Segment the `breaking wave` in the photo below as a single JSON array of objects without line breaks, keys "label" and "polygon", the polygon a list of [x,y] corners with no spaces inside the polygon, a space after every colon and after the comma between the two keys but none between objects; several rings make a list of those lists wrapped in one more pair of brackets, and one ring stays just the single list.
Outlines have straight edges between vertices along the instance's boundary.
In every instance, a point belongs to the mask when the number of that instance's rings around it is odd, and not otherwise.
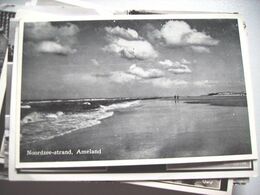
[{"label": "breaking wave", "polygon": [[121,109],[125,109],[130,107],[134,107],[140,105],[141,100],[140,102],[140,100],[135,100],[137,101],[132,101],[120,103],[112,104],[108,106],[102,106],[101,104],[101,109],[106,110],[104,111],[114,110]]},{"label": "breaking wave", "polygon": [[21,121],[21,143],[31,143],[42,140],[46,140],[51,139],[55,137],[64,135],[78,130],[83,129],[97,125],[101,123],[101,121],[114,115],[114,111],[128,108],[133,107],[140,105],[140,101],[132,101],[126,102],[113,104],[106,106],[101,105],[98,109],[89,110],[85,112],[71,113],[64,113],[61,111],[54,113],[32,112],[24,117]]}]

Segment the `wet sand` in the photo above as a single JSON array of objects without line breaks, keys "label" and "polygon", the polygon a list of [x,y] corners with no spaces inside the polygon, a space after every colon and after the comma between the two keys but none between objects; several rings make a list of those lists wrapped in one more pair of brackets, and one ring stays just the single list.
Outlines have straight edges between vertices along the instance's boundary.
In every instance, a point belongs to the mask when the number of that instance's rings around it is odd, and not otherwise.
[{"label": "wet sand", "polygon": [[[181,102],[177,105],[172,101],[151,101],[146,101],[143,106],[131,110],[115,112],[113,117],[105,119],[101,124],[74,132],[48,140],[21,146],[21,161],[25,162],[60,161],[108,160],[137,159],[166,158],[191,157],[247,154],[251,153],[250,135],[249,131],[247,111],[246,107],[217,106],[201,104],[189,104]],[[30,156],[26,155],[27,150],[41,151],[56,150],[72,150],[73,155],[58,155]],[[102,150],[101,154],[75,154],[79,149],[82,150]]]}]

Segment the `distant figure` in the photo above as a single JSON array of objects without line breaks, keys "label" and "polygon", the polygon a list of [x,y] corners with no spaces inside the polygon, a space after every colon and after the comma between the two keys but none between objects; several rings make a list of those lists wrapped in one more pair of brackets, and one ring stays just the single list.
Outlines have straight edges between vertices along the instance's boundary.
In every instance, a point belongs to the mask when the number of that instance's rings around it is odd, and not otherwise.
[{"label": "distant figure", "polygon": [[174,95],[174,99],[175,103],[178,103],[179,101],[179,97],[181,96],[177,95]]},{"label": "distant figure", "polygon": [[177,95],[174,95],[174,99],[176,105],[177,102]]}]

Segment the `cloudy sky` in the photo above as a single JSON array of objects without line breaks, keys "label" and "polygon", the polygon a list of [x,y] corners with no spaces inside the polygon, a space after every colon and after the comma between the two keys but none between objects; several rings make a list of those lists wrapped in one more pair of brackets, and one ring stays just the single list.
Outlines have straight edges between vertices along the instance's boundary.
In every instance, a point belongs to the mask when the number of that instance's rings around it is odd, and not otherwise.
[{"label": "cloudy sky", "polygon": [[188,20],[135,20],[107,21],[50,22],[25,23],[24,42],[22,92],[22,99],[57,99],[80,98],[123,97],[161,96],[186,95],[199,95],[222,91],[245,91],[239,37],[236,20],[190,19]]}]

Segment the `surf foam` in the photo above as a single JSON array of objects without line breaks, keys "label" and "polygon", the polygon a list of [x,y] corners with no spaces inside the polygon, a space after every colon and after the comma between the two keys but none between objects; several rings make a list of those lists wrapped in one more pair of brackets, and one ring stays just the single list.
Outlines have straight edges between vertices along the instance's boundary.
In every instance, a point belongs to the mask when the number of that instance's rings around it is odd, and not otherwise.
[{"label": "surf foam", "polygon": [[112,104],[108,106],[100,106],[100,108],[89,110],[85,112],[71,113],[63,113],[61,110],[55,113],[51,113],[33,112],[24,117],[21,121],[21,132],[22,134],[21,139],[21,143],[31,143],[42,140],[46,140],[50,139],[70,133],[82,129],[84,129],[100,124],[102,120],[106,119],[114,115],[114,111],[122,109],[126,109],[132,107],[140,105],[140,101],[123,102],[122,103]]}]

